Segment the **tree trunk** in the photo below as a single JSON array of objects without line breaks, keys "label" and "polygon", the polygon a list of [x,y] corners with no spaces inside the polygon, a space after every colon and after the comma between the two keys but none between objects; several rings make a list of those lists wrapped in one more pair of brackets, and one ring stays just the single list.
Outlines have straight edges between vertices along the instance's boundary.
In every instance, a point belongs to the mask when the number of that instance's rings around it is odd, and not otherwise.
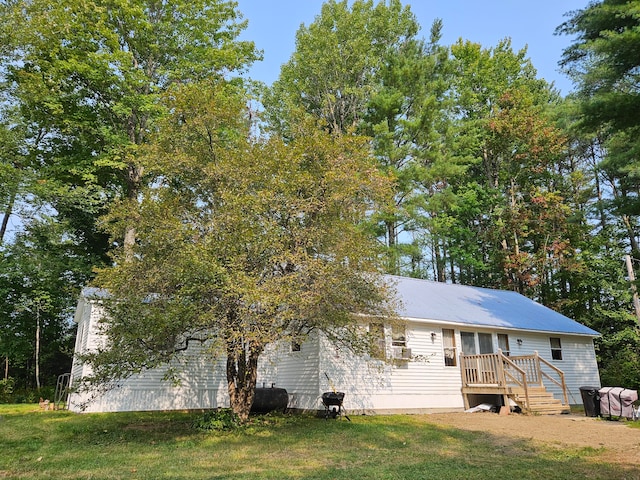
[{"label": "tree trunk", "polygon": [[230,402],[230,406],[241,422],[247,421],[253,403],[257,378],[258,359],[262,350],[249,342],[248,346],[237,344],[227,345],[227,355],[226,372]]},{"label": "tree trunk", "polygon": [[[127,196],[129,201],[137,203],[142,179],[144,171],[143,167],[132,164],[130,164],[128,170],[127,179],[128,189]],[[134,218],[130,218],[124,234],[124,244],[125,260],[130,261],[133,259],[134,247],[136,240],[136,226],[137,220]]]},{"label": "tree trunk", "polygon": [[598,202],[597,203],[597,209],[599,218],[600,228],[603,229],[606,227],[607,223],[605,210],[603,204],[603,193],[601,185],[600,174],[598,160],[596,156],[595,149],[594,145],[592,143],[590,150],[590,155],[589,157],[591,161],[593,176],[595,183],[595,191]]},{"label": "tree trunk", "polygon": [[2,223],[0,226],[0,244],[2,244],[8,226],[8,222],[13,210],[13,206],[15,201],[16,195],[13,191],[10,198],[3,216]]},{"label": "tree trunk", "polygon": [[5,357],[5,361],[4,376],[4,380],[6,381],[8,380],[9,364],[9,359],[8,355],[6,356]]},{"label": "tree trunk", "polygon": [[388,273],[396,275],[400,274],[399,269],[398,255],[397,244],[397,237],[396,226],[395,222],[390,221],[386,222],[387,238],[387,245],[389,249],[389,256]]},{"label": "tree trunk", "polygon": [[36,319],[37,321],[35,339],[35,377],[37,390],[39,391],[41,387],[40,382],[39,362],[40,340],[40,312],[38,307],[36,310]]}]

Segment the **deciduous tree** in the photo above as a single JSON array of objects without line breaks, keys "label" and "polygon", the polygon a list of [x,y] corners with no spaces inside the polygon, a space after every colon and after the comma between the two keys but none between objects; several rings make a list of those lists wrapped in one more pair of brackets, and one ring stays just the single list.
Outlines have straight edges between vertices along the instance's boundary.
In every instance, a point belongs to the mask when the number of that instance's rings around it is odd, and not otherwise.
[{"label": "deciduous tree", "polygon": [[389,191],[387,179],[379,174],[364,142],[358,137],[326,133],[313,124],[292,125],[293,138],[288,144],[274,136],[268,139],[251,138],[244,98],[229,87],[201,85],[188,86],[172,93],[168,109],[174,113],[164,122],[156,143],[148,148],[144,164],[149,180],[141,191],[140,206],[125,202],[107,218],[116,237],[128,218],[136,217],[139,240],[131,257],[118,249],[113,267],[101,271],[97,281],[112,294],[113,301],[108,303],[108,348],[88,357],[93,364],[98,382],[120,377],[168,361],[191,342],[204,342],[226,359],[226,373],[231,406],[241,418],[246,419],[253,400],[259,358],[267,346],[281,340],[301,342],[311,331],[322,331],[335,340],[357,346],[362,340],[355,315],[390,315],[389,297],[379,278],[377,244],[359,225]]},{"label": "deciduous tree", "polygon": [[[170,1],[135,0],[75,1],[18,0],[2,3],[0,35],[3,45],[3,92],[7,101],[19,108],[28,134],[23,146],[38,163],[40,179],[53,185],[47,198],[59,215],[79,216],[75,211],[92,213],[74,226],[85,229],[87,238],[98,238],[92,217],[97,217],[111,199],[121,197],[136,201],[143,173],[137,159],[138,149],[154,129],[154,122],[166,112],[158,99],[171,85],[236,74],[257,58],[253,43],[237,41],[237,37],[245,25],[233,2],[221,0]],[[135,222],[132,218],[122,240],[131,247],[135,240]],[[107,246],[103,243],[95,246],[104,252]]]}]

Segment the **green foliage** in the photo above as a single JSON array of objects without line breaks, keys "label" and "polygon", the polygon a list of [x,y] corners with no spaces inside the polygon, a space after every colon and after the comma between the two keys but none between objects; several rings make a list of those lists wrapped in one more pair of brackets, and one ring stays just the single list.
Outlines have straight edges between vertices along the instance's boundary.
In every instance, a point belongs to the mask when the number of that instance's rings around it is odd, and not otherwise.
[{"label": "green foliage", "polygon": [[206,78],[233,77],[259,57],[252,42],[236,39],[246,25],[232,1],[208,0],[160,2],[142,0],[123,2],[119,0],[78,2],[74,0],[57,2],[17,0],[0,4],[0,94],[3,100],[0,121],[0,208],[6,217],[21,214],[20,232],[2,252],[0,315],[0,353],[9,356],[11,373],[25,389],[33,379],[33,317],[28,313],[36,292],[48,294],[52,304],[43,313],[43,380],[54,383],[57,373],[68,372],[73,341],[68,320],[80,288],[93,276],[92,269],[109,263],[108,251],[113,242],[121,244],[124,231],[110,239],[97,223],[110,205],[128,196],[135,200],[140,184],[139,151],[167,111],[161,99],[174,85],[197,82]]},{"label": "green foliage", "polygon": [[34,167],[33,175],[37,180],[28,192],[33,200],[56,212],[56,218],[75,234],[83,237],[83,246],[89,255],[88,262],[97,258],[102,262],[109,247],[108,237],[98,230],[96,221],[111,201],[122,196],[135,197],[140,178],[137,162],[137,148],[146,142],[148,133],[155,129],[155,122],[166,113],[159,98],[175,83],[188,83],[211,77],[218,78],[241,71],[257,57],[253,43],[238,41],[237,37],[245,26],[233,3],[218,0],[174,1],[167,4],[144,0],[129,2],[114,1],[92,2],[61,1],[54,3],[36,0],[2,3],[0,35],[3,45],[2,94],[15,112],[11,120],[23,129],[23,138],[17,149]]},{"label": "green foliage", "polygon": [[602,366],[600,373],[602,385],[613,386],[623,386],[627,388],[636,390],[640,389],[640,379],[637,371],[640,360],[640,334],[636,325],[631,325],[622,330],[618,325],[614,333],[603,338],[599,345],[598,351],[600,362]]},{"label": "green foliage", "polygon": [[638,6],[636,0],[605,0],[589,4],[586,8],[572,12],[569,20],[558,27],[558,33],[575,36],[575,42],[565,50],[561,63],[578,84],[583,102],[583,110],[592,126],[611,124],[616,131],[639,126],[637,112],[640,107],[640,91],[638,87],[638,68],[640,64],[640,18],[637,11]]},{"label": "green foliage", "polygon": [[34,388],[36,336],[38,321],[40,325],[40,339],[39,362],[42,385],[55,385],[57,376],[70,370],[73,344],[73,327],[70,320],[80,288],[91,276],[90,265],[86,264],[80,244],[82,240],[67,235],[63,226],[54,222],[33,222],[27,227],[27,231],[16,236],[13,243],[5,248],[0,259],[0,356],[8,359],[10,371],[20,390]]},{"label": "green foliage", "polygon": [[115,206],[105,222],[117,237],[130,219],[135,217],[138,240],[132,255],[125,249],[116,249],[113,267],[101,270],[96,282],[113,296],[104,300],[109,316],[109,343],[105,350],[87,358],[93,365],[97,381],[106,381],[166,362],[192,341],[207,343],[215,354],[227,357],[227,377],[233,410],[245,421],[251,405],[259,357],[267,345],[280,341],[302,341],[313,329],[352,343],[357,332],[353,313],[389,315],[392,304],[379,276],[379,250],[376,241],[359,226],[370,210],[385,200],[390,188],[387,179],[378,173],[362,138],[328,134],[310,122],[296,125],[296,138],[288,144],[275,137],[260,139],[250,136],[243,94],[232,85],[203,83],[176,89],[168,100],[173,115],[163,122],[156,141],[146,152],[143,165],[150,180],[140,193],[141,203],[130,202]]},{"label": "green foliage", "polygon": [[14,391],[15,383],[15,379],[9,376],[8,378],[0,380],[0,403],[9,403],[11,398]]},{"label": "green foliage", "polygon": [[358,0],[351,2],[344,0],[329,0],[323,4],[321,12],[309,26],[301,26],[296,35],[296,49],[291,58],[282,68],[281,73],[264,102],[269,125],[280,133],[288,136],[290,132],[288,124],[301,111],[322,120],[322,124],[334,132],[345,132],[357,127],[365,113],[368,102],[381,86],[380,74],[385,67],[385,62],[415,38],[419,27],[408,6],[403,6],[399,0],[374,4],[374,0]]},{"label": "green foliage", "polygon": [[572,100],[572,108],[577,109],[576,119],[571,126],[576,148],[583,152],[598,200],[591,211],[594,225],[599,225],[583,249],[587,268],[573,277],[574,284],[581,290],[576,305],[587,306],[590,311],[580,318],[604,333],[598,351],[603,383],[637,388],[640,378],[634,365],[637,361],[640,344],[636,323],[631,313],[630,284],[620,273],[623,254],[631,254],[637,263],[640,250],[638,240],[640,206],[636,200],[640,185],[638,178],[639,124],[637,113],[640,102],[638,83],[639,52],[640,44],[638,6],[636,1],[622,0],[604,0],[591,3],[583,9],[571,12],[570,18],[557,29],[557,33],[573,36],[574,42],[564,52],[561,65],[574,80],[578,89]]},{"label": "green foliage", "polygon": [[[297,33],[295,51],[264,100],[267,122],[273,130],[285,136],[290,136],[290,119],[295,117],[292,113],[300,111],[315,118],[330,131],[348,133],[356,131],[370,136],[381,171],[395,178],[394,198],[372,216],[370,229],[384,241],[387,251],[387,268],[388,273],[417,275],[422,268],[423,247],[420,232],[425,223],[425,205],[424,196],[443,175],[442,170],[450,171],[455,168],[445,154],[441,133],[446,129],[447,119],[443,116],[446,90],[449,86],[447,49],[438,45],[442,22],[434,22],[429,43],[417,38],[419,28],[409,7],[397,1],[386,2],[358,1],[351,3],[331,0],[323,5],[321,13],[308,27],[302,26]],[[404,239],[414,235],[414,242]]]},{"label": "green foliage", "polygon": [[217,410],[205,412],[203,415],[194,420],[193,427],[199,430],[208,431],[224,431],[236,429],[240,424],[240,418],[230,409],[217,409]]}]

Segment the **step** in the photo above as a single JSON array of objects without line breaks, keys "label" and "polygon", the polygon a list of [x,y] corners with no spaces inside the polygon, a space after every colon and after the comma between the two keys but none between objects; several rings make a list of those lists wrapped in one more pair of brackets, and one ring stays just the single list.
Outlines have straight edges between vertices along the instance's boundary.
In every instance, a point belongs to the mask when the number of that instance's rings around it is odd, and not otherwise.
[{"label": "step", "polygon": [[[542,393],[543,394],[547,394],[549,393],[546,389],[545,387],[541,387],[537,386],[531,387],[531,385],[528,389],[528,393],[529,395]],[[509,387],[509,392],[515,395],[524,395],[525,391],[523,387],[513,386],[514,387]]]},{"label": "step", "polygon": [[[528,398],[530,402],[535,401],[539,401],[543,402],[548,401],[553,401],[555,400],[560,401],[560,400],[555,398],[551,393],[544,395],[539,394],[533,395],[528,395]],[[524,396],[526,395],[514,395],[513,397],[518,399],[522,399],[524,401],[527,397]]]},{"label": "step", "polygon": [[558,414],[565,414],[570,412],[569,407],[561,406],[538,406],[534,408],[531,408],[531,412],[533,413],[549,415]]},{"label": "step", "polygon": [[[544,387],[534,387],[528,389],[528,406],[531,413],[546,415],[569,413],[569,407],[562,404],[562,401],[554,397],[552,393],[548,392]],[[509,396],[513,399],[522,407],[526,404],[526,398],[524,394],[524,389],[520,388],[519,391],[511,393]]]},{"label": "step", "polygon": [[[559,401],[552,401],[548,402],[529,402],[528,407],[532,410],[544,408],[562,408],[565,406]],[[524,402],[521,403],[524,404]]]}]

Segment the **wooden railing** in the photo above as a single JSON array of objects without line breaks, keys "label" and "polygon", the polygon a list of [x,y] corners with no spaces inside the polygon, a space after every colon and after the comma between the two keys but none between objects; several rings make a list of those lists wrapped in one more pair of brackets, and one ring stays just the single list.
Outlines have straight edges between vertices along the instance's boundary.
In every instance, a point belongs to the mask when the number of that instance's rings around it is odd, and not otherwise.
[{"label": "wooden railing", "polygon": [[537,356],[539,362],[553,371],[558,377],[558,379],[556,379],[546,373],[542,368],[540,369],[541,375],[548,379],[553,383],[560,387],[563,394],[563,402],[565,405],[569,405],[567,388],[565,380],[564,372],[543,358],[539,357],[537,352],[535,352],[536,358]]},{"label": "wooden railing", "polygon": [[500,358],[497,354],[484,354],[480,355],[461,355],[461,364],[463,375],[463,383],[467,385],[479,384],[484,385],[494,385],[498,386],[504,383]]},{"label": "wooden railing", "polygon": [[505,381],[504,383],[505,387],[514,385],[523,389],[525,401],[524,404],[526,410],[529,410],[530,403],[529,400],[529,383],[526,370],[521,368],[507,356],[503,355],[500,349],[497,355],[501,358]]},{"label": "wooden railing", "polygon": [[460,355],[460,362],[463,387],[481,387],[494,388],[498,391],[507,392],[509,388],[517,387],[521,388],[524,394],[526,405],[529,406],[529,387],[534,386],[544,387],[545,379],[560,387],[564,397],[564,404],[568,405],[567,389],[563,372],[546,360],[540,357],[536,351],[533,355],[506,357],[499,349],[498,353],[492,354],[468,355]]},{"label": "wooden railing", "polygon": [[510,361],[526,372],[528,383],[531,385],[535,385],[542,386],[542,377],[540,374],[540,365],[536,355],[529,355],[509,357]]},{"label": "wooden railing", "polygon": [[543,358],[539,356],[537,351],[532,355],[524,356],[510,357],[514,363],[527,372],[527,378],[530,384],[536,384],[540,386],[544,386],[544,379],[548,380],[560,388],[563,395],[564,404],[569,405],[567,391],[564,374],[560,369]]}]

